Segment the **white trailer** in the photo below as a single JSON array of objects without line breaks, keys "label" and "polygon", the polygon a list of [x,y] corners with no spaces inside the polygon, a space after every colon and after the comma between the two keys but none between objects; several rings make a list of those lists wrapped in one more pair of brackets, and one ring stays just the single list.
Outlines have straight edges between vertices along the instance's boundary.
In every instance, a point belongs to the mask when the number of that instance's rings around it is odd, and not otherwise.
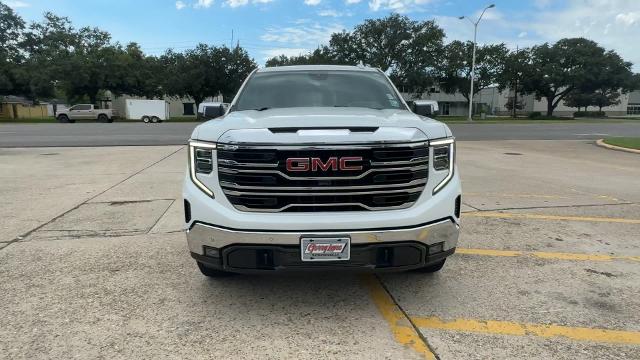
[{"label": "white trailer", "polygon": [[169,119],[170,115],[168,102],[164,100],[151,100],[127,99],[125,102],[125,120],[140,120],[146,123],[152,122],[155,123],[161,122]]}]

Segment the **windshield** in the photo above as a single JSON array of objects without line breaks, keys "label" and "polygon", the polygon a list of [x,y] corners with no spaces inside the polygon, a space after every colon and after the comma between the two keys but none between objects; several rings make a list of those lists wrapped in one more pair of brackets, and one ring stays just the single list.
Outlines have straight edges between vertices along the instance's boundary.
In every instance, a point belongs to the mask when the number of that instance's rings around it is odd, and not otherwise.
[{"label": "windshield", "polygon": [[381,73],[369,71],[333,71],[319,70],[317,71],[282,71],[257,73],[252,76],[240,94],[237,102],[233,110],[264,110],[274,108],[309,107],[362,107],[378,109],[405,109],[389,81]]}]

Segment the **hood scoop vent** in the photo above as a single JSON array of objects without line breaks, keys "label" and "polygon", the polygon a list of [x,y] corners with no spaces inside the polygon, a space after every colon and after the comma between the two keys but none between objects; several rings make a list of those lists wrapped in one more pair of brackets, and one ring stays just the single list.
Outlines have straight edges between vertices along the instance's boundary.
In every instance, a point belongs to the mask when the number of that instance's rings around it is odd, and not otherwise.
[{"label": "hood scoop vent", "polygon": [[269,128],[269,131],[275,134],[290,133],[308,132],[327,133],[331,133],[336,134],[341,133],[373,133],[379,129],[378,127],[280,127],[278,128]]}]

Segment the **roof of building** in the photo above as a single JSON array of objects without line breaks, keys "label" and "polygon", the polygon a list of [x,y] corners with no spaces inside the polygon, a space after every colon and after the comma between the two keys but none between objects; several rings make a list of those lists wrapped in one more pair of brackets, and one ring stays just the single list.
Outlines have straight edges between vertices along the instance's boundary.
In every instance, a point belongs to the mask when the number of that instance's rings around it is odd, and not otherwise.
[{"label": "roof of building", "polygon": [[335,65],[334,65],[293,65],[289,66],[285,66],[269,67],[259,69],[256,71],[260,73],[267,72],[294,71],[321,71],[319,70],[331,71],[379,71],[378,69],[370,67],[362,66]]},{"label": "roof of building", "polygon": [[7,95],[8,96],[4,96],[0,97],[0,102],[5,103],[11,103],[28,104],[32,104],[33,102],[29,100],[24,97],[19,96]]}]

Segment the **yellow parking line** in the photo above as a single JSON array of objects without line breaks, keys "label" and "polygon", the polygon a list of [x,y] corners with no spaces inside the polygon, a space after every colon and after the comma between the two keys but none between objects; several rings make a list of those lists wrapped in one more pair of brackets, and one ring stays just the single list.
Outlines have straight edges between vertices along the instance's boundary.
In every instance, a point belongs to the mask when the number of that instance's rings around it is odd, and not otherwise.
[{"label": "yellow parking line", "polygon": [[574,340],[594,342],[616,343],[640,345],[640,332],[591,328],[562,326],[558,325],[525,324],[508,321],[497,321],[491,320],[485,321],[469,319],[457,319],[450,321],[446,321],[436,317],[412,317],[411,319],[418,327],[423,328],[458,331],[465,331],[492,334],[523,336],[535,336],[548,338],[553,337],[562,337]]},{"label": "yellow parking line", "polygon": [[460,254],[471,255],[494,256],[506,257],[529,256],[536,257],[544,259],[561,260],[588,261],[604,261],[625,260],[640,261],[640,256],[621,256],[598,254],[570,253],[554,252],[530,252],[522,251],[500,250],[469,248],[456,248],[456,253]]},{"label": "yellow parking line", "polygon": [[371,275],[363,276],[363,281],[368,288],[372,298],[378,309],[383,317],[389,325],[396,341],[401,344],[410,347],[417,352],[424,356],[425,359],[435,359],[435,356],[411,324],[409,320],[385,290],[377,278]]},{"label": "yellow parking line", "polygon": [[497,212],[489,211],[474,211],[470,212],[466,212],[461,215],[464,217],[477,217],[500,218],[508,219],[509,218],[531,219],[542,220],[554,220],[573,221],[596,222],[623,223],[628,224],[640,224],[640,219],[617,218],[603,217],[592,217],[574,216],[552,215],[538,214],[516,213]]}]

